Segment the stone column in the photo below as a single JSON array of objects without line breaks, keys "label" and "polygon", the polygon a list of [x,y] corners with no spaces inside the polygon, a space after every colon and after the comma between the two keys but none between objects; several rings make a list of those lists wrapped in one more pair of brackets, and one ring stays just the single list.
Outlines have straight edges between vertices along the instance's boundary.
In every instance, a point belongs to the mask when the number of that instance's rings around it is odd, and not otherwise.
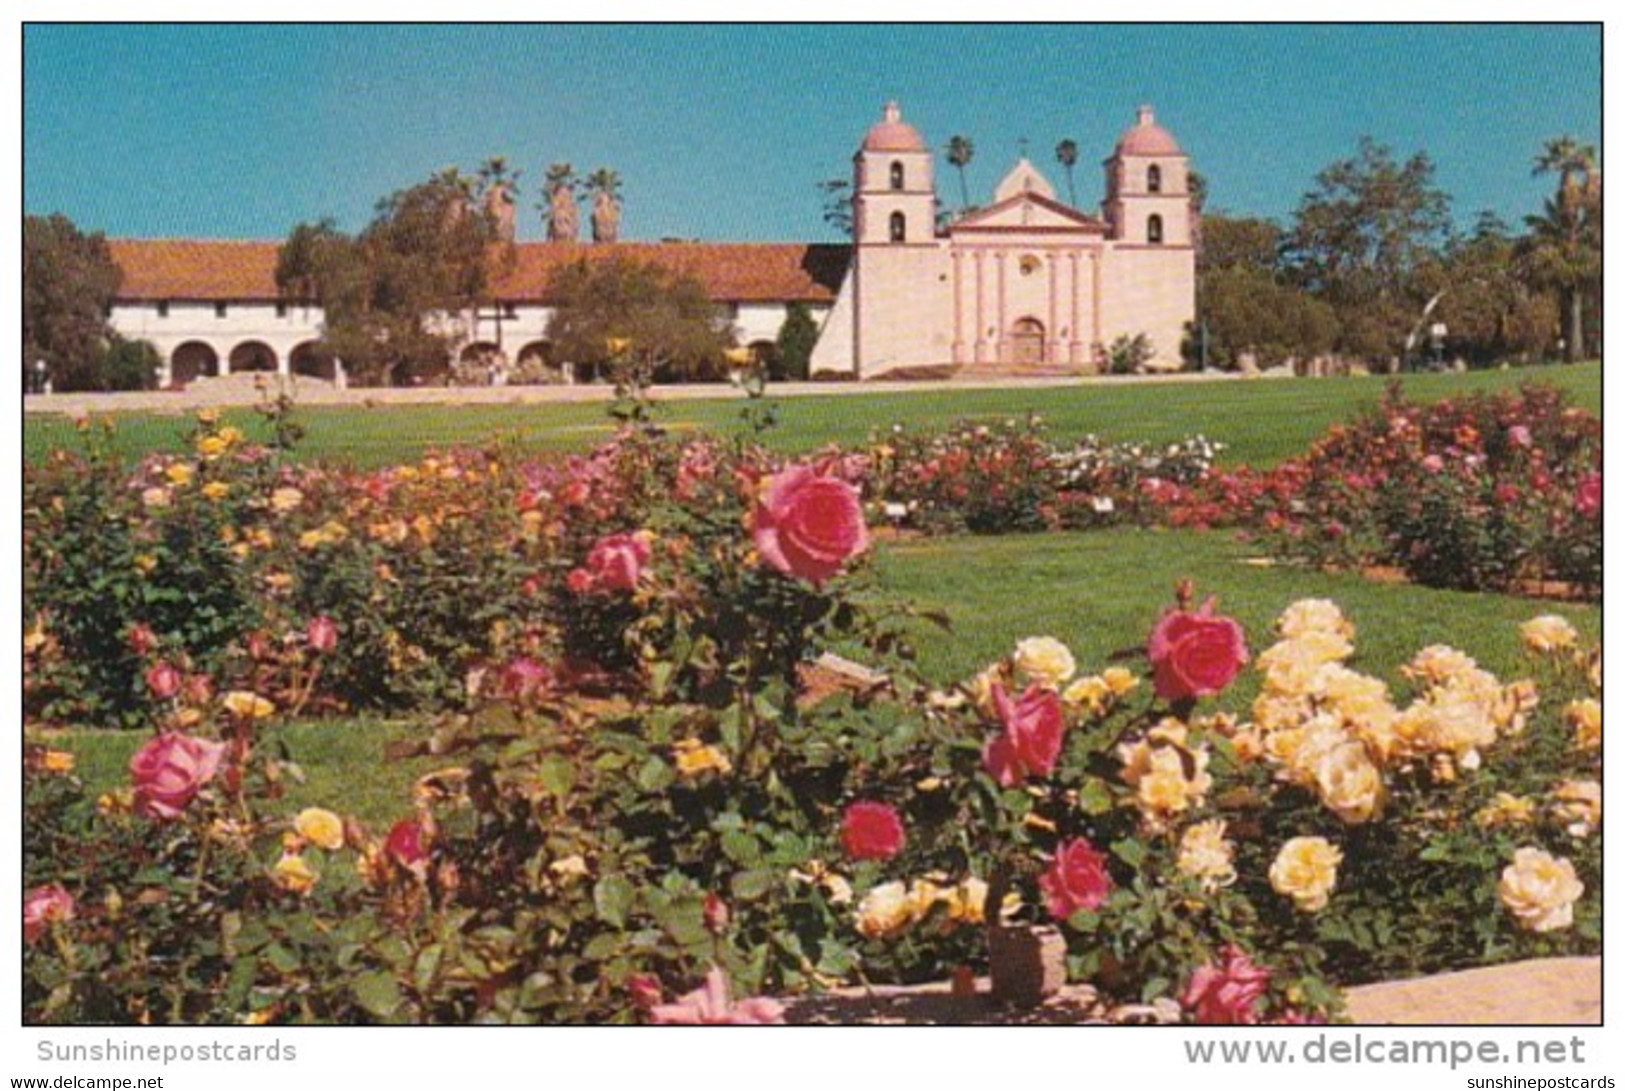
[{"label": "stone column", "polygon": [[952,347],[952,362],[957,365],[964,362],[963,311],[962,284],[962,253],[954,250],[951,255],[952,274],[954,337]]},{"label": "stone column", "polygon": [[[1091,346],[1096,343],[1104,344],[1104,332],[1102,328],[1102,310],[1101,259],[1100,252],[1091,252],[1090,261],[1092,307],[1091,322],[1092,320]],[[1093,365],[1093,355],[1091,351],[1091,365]]]},{"label": "stone column", "polygon": [[997,300],[995,358],[1000,364],[1008,361],[1008,346],[1006,338],[1008,323],[1006,313],[1006,289],[1007,255],[1003,250],[995,253],[997,268]]},{"label": "stone column", "polygon": [[1052,252],[1045,255],[1045,268],[1048,281],[1048,323],[1045,333],[1045,343],[1044,364],[1054,364],[1059,362],[1059,317],[1058,298],[1060,266]]},{"label": "stone column", "polygon": [[984,274],[985,254],[979,250],[974,253],[976,301],[975,310],[976,323],[973,358],[976,363],[984,362],[986,352],[985,329],[985,279]]},{"label": "stone column", "polygon": [[1081,351],[1080,323],[1081,319],[1080,302],[1080,267],[1078,254],[1074,252],[1067,255],[1070,274],[1070,306],[1068,360],[1074,367],[1080,363]]}]

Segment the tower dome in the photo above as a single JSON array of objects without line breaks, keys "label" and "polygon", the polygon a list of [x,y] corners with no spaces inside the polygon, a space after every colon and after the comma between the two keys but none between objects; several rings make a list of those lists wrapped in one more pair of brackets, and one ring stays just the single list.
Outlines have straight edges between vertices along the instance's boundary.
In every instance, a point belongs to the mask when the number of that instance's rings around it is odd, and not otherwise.
[{"label": "tower dome", "polygon": [[1136,124],[1123,132],[1116,147],[1116,154],[1120,156],[1162,156],[1183,154],[1171,133],[1155,122],[1152,106],[1143,105],[1138,108]]},{"label": "tower dome", "polygon": [[862,150],[872,152],[924,152],[926,148],[923,140],[912,126],[901,120],[900,108],[895,101],[888,101],[884,108],[882,120],[871,127],[864,140]]}]

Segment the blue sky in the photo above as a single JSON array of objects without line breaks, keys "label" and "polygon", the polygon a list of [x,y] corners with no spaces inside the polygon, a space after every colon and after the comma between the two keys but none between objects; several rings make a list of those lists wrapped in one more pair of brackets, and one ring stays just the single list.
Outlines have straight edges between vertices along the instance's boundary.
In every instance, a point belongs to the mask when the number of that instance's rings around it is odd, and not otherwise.
[{"label": "blue sky", "polygon": [[[625,184],[625,237],[757,241],[834,239],[820,219],[817,180],[846,175],[852,152],[889,97],[939,150],[957,132],[976,143],[969,179],[973,197],[986,196],[1029,138],[1034,161],[1065,191],[1052,149],[1064,137],[1079,143],[1079,204],[1095,206],[1102,190],[1099,163],[1145,100],[1210,180],[1212,208],[1287,219],[1317,172],[1369,134],[1402,154],[1426,149],[1463,225],[1488,208],[1517,223],[1551,186],[1529,174],[1542,140],[1565,132],[1601,146],[1601,31],[1593,27],[722,26],[718,27],[139,27],[30,27],[25,30],[25,211],[66,213],[83,227],[126,237],[281,238],[295,222],[331,215],[347,230],[364,225],[377,198],[454,164],[470,169],[496,153],[523,169],[520,238],[540,237],[535,188],[549,162],[618,169]],[[938,191],[956,201],[957,182],[939,158]]]}]

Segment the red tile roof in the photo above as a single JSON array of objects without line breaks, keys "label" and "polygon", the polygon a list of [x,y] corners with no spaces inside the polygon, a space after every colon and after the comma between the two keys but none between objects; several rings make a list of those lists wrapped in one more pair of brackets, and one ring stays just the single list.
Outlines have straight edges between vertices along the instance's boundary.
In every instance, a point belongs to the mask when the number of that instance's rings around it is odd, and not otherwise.
[{"label": "red tile roof", "polygon": [[[794,244],[623,243],[612,245],[519,243],[514,266],[497,276],[494,295],[503,302],[546,302],[548,282],[554,270],[578,260],[601,261],[615,256],[656,263],[696,276],[717,302],[833,302],[850,259],[850,247],[842,245]],[[112,256],[125,275],[117,297],[122,301],[182,300],[199,301],[270,301],[279,298],[274,277],[278,242],[251,241],[161,240],[111,239]]]}]

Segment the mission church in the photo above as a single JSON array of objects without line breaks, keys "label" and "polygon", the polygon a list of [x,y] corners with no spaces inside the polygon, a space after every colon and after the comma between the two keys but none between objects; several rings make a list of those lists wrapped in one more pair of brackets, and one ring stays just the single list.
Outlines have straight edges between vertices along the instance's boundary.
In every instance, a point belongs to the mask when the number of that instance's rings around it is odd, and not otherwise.
[{"label": "mission church", "polygon": [[[999,182],[990,204],[939,226],[930,145],[890,102],[854,156],[851,245],[521,242],[493,286],[494,306],[462,316],[459,360],[555,364],[545,332],[552,313],[547,290],[553,271],[579,260],[598,261],[615,255],[661,264],[697,278],[734,326],[741,345],[769,353],[791,304],[806,305],[822,329],[810,363],[813,376],[877,378],[909,369],[947,368],[979,375],[1091,373],[1103,368],[1106,349],[1119,337],[1147,336],[1153,368],[1177,368],[1186,323],[1195,315],[1195,260],[1188,159],[1146,106],[1105,161],[1105,195],[1098,217],[1069,206],[1025,156]],[[344,384],[344,367],[322,345],[322,310],[285,299],[274,280],[278,242],[113,239],[109,245],[124,277],[110,320],[121,336],[152,342],[163,361],[162,386],[246,370],[310,375]]]}]

